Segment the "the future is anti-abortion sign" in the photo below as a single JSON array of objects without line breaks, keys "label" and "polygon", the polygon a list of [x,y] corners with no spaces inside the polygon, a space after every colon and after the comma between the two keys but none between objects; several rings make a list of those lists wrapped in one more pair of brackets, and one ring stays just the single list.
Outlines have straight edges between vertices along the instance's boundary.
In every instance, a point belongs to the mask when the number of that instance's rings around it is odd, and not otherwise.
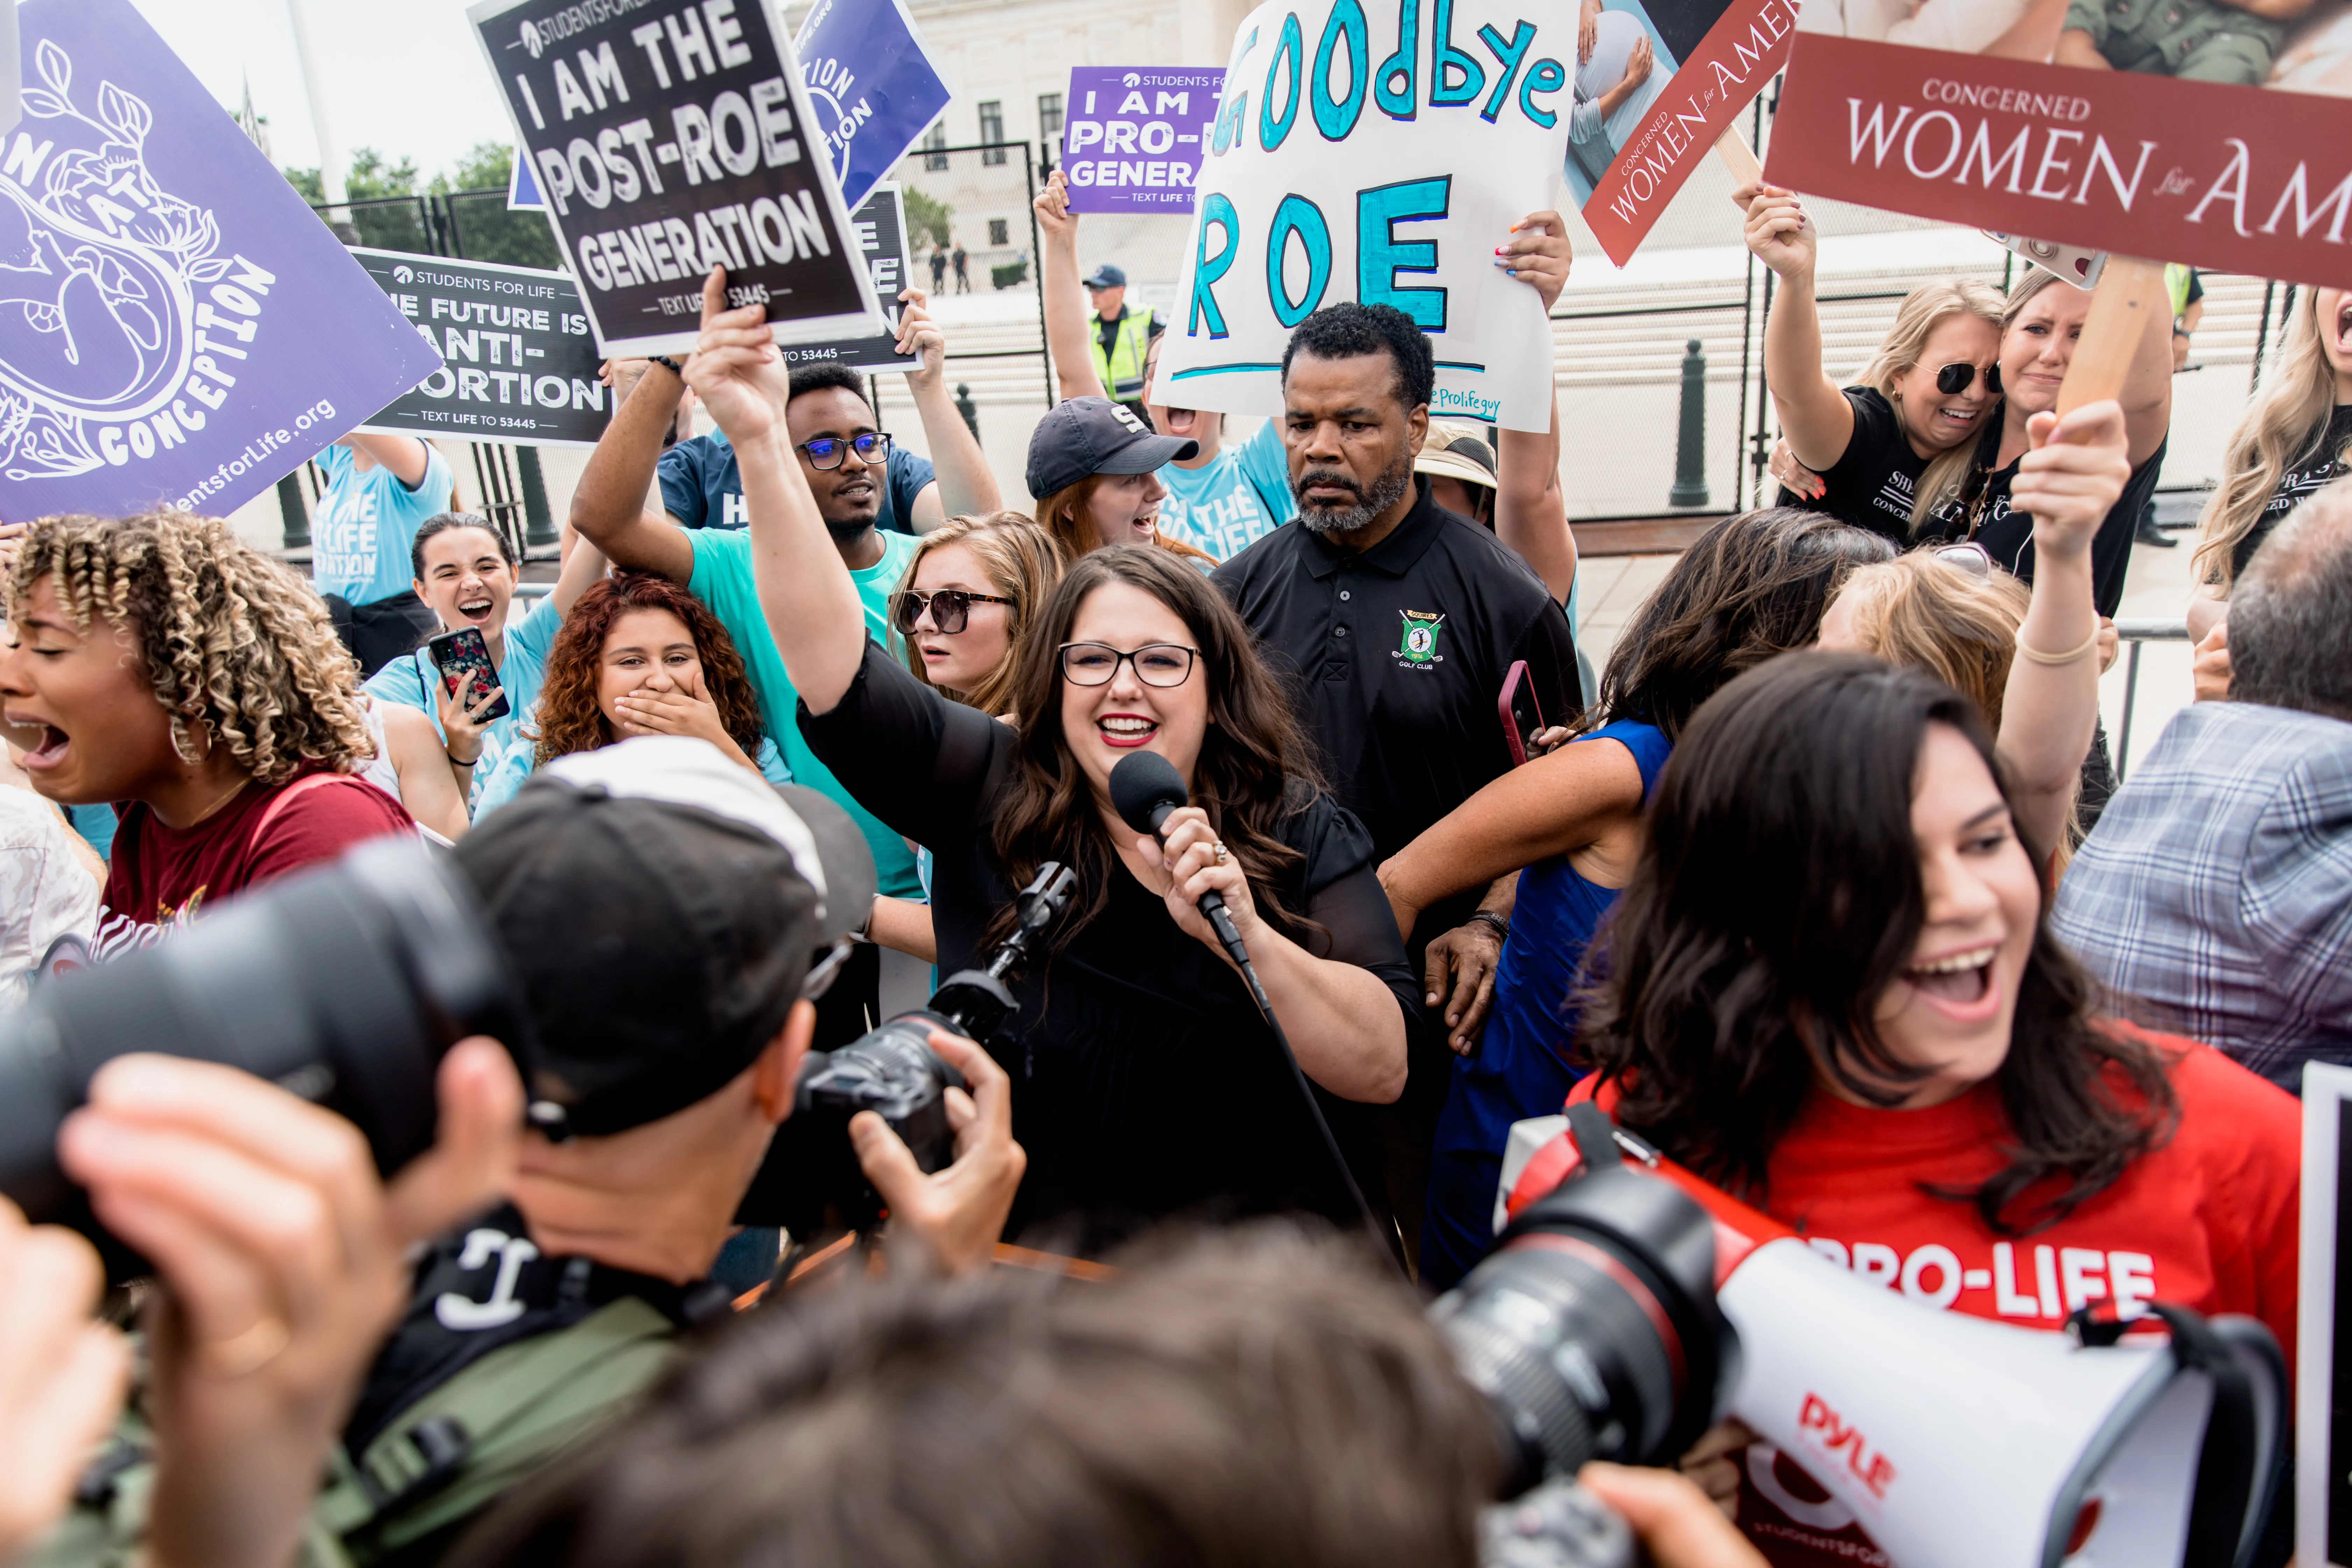
[{"label": "the future is anti-abortion sign", "polygon": [[1438,367],[1433,413],[1494,420],[1511,429],[1548,429],[1553,395],[1545,313],[1533,289],[1494,267],[1495,251],[1519,218],[1553,204],[1566,138],[1579,11],[1573,4],[1507,5],[1498,0],[1271,0],[1240,24],[1225,78],[1180,282],[1178,319],[1163,340],[1160,372],[1169,402],[1208,410],[1267,414],[1280,411],[1279,361],[1292,330],[1318,307],[1350,299],[1400,309],[1431,335]]},{"label": "the future is anti-abortion sign", "polygon": [[599,379],[601,362],[574,280],[566,273],[374,249],[351,252],[445,363],[411,390],[369,417],[364,427],[373,431],[532,444],[593,446],[610,420],[609,391]]},{"label": "the future is anti-abortion sign", "polygon": [[1811,3],[1801,12],[1767,165],[1772,181],[1804,192],[2071,246],[2323,285],[2352,285],[2352,8],[2337,3],[2307,7],[2297,18],[2263,19],[2213,0],[2184,0],[2163,8],[2074,9],[2040,27],[2021,0],[1920,0],[1890,26],[1885,7]]},{"label": "the future is anti-abortion sign", "polygon": [[1070,211],[1085,214],[1139,212],[1181,214],[1192,211],[1196,175],[1212,136],[1223,72],[1213,69],[1088,68],[1074,68],[1066,100],[1063,153]]},{"label": "the future is anti-abortion sign", "polygon": [[162,505],[226,515],[439,365],[436,355],[127,0],[32,0],[19,10],[25,117],[0,152],[0,518],[18,521],[58,512],[126,513]]},{"label": "the future is anti-abortion sign", "polygon": [[607,354],[675,353],[690,348],[698,331],[702,281],[713,268],[725,268],[730,306],[762,305],[777,342],[806,342],[879,331],[881,321],[872,287],[856,249],[826,148],[818,141],[792,51],[761,0],[483,0],[467,12],[532,164],[550,218],[578,277],[597,341]]}]

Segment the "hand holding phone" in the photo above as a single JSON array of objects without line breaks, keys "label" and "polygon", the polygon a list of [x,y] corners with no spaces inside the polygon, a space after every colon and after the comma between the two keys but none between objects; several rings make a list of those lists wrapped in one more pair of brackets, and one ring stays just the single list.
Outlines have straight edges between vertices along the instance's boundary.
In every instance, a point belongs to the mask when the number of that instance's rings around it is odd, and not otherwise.
[{"label": "hand holding phone", "polygon": [[[487,709],[478,707],[481,698],[498,690],[497,672],[488,654],[486,640],[478,628],[468,626],[436,636],[425,644],[428,655],[442,676],[445,689],[475,723],[487,723],[507,716],[512,709],[501,690]],[[458,695],[462,682],[467,689],[461,699]]]},{"label": "hand holding phone", "polygon": [[1498,698],[1497,710],[1514,766],[1523,765],[1533,756],[1540,753],[1538,739],[1546,727],[1534,692],[1527,661],[1518,660],[1508,668]]}]

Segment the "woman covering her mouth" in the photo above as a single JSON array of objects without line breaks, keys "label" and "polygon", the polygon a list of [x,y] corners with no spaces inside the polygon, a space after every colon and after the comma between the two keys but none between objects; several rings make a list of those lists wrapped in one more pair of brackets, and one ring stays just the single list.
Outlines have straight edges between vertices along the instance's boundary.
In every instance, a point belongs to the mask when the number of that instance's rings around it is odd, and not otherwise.
[{"label": "woman covering her mouth", "polygon": [[[1575,1089],[1677,1159],[1793,1226],[1829,1258],[1926,1305],[2055,1331],[2078,1306],[2134,1316],[2148,1300],[2260,1318],[2292,1361],[2296,1324],[2299,1110],[2292,1098],[2203,1045],[2148,1034],[2096,1013],[2090,982],[2045,926],[2040,847],[2022,840],[1975,703],[1928,677],[1852,654],[1786,654],[1727,684],[1700,710],[1664,772],[1642,858],[1612,915],[1579,1046],[1600,1070]],[[1769,1558],[1779,1521],[1751,1490],[1738,1514]]]}]

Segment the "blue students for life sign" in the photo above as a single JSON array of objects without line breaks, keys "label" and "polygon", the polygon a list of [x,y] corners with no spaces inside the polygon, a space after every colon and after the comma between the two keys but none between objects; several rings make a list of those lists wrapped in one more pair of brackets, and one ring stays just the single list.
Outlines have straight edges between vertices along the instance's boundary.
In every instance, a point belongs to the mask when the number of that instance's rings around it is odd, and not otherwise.
[{"label": "blue students for life sign", "polygon": [[954,96],[934,64],[902,0],[817,0],[795,37],[793,46],[809,99],[815,133],[830,150],[845,206],[856,209],[943,111]]},{"label": "blue students for life sign", "polygon": [[31,0],[20,8],[25,118],[0,150],[0,516],[17,521],[69,510],[113,516],[163,505],[226,515],[438,368],[442,361],[127,0]]},{"label": "blue students for life sign", "polygon": [[1174,406],[1267,415],[1280,412],[1279,363],[1292,329],[1320,306],[1348,299],[1400,309],[1430,335],[1438,371],[1432,414],[1495,420],[1507,428],[1540,433],[1550,426],[1554,396],[1546,315],[1534,289],[1495,266],[1495,252],[1523,216],[1558,205],[1578,59],[1580,6],[1566,0],[1268,0],[1240,23],[1197,192],[1198,205],[1180,277],[1177,318],[1160,342],[1160,395]]},{"label": "blue students for life sign", "polygon": [[1079,68],[1073,68],[1066,100],[1063,153],[1070,210],[1078,213],[1190,213],[1193,207],[1193,184],[1213,133],[1223,71],[1217,69]]}]

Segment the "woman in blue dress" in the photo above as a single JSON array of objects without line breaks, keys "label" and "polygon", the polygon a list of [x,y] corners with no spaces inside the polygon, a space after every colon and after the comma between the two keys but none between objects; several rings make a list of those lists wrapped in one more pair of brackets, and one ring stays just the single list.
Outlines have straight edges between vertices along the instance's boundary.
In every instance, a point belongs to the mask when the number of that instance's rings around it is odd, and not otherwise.
[{"label": "woman in blue dress", "polygon": [[1593,931],[1631,875],[1646,837],[1644,805],[1687,718],[1722,684],[1776,654],[1813,642],[1823,612],[1853,566],[1893,557],[1885,540],[1817,513],[1774,508],[1726,519],[1688,549],[1626,628],[1602,678],[1600,697],[1566,744],[1492,783],[1384,864],[1379,873],[1403,930],[1429,903],[1523,867],[1484,1034],[1456,1063],[1437,1132],[1420,1258],[1421,1280],[1432,1289],[1448,1289],[1492,1246],[1496,1193],[1508,1127],[1517,1121],[1558,1112],[1580,1070],[1570,1065],[1576,1029],[1575,988]]}]

